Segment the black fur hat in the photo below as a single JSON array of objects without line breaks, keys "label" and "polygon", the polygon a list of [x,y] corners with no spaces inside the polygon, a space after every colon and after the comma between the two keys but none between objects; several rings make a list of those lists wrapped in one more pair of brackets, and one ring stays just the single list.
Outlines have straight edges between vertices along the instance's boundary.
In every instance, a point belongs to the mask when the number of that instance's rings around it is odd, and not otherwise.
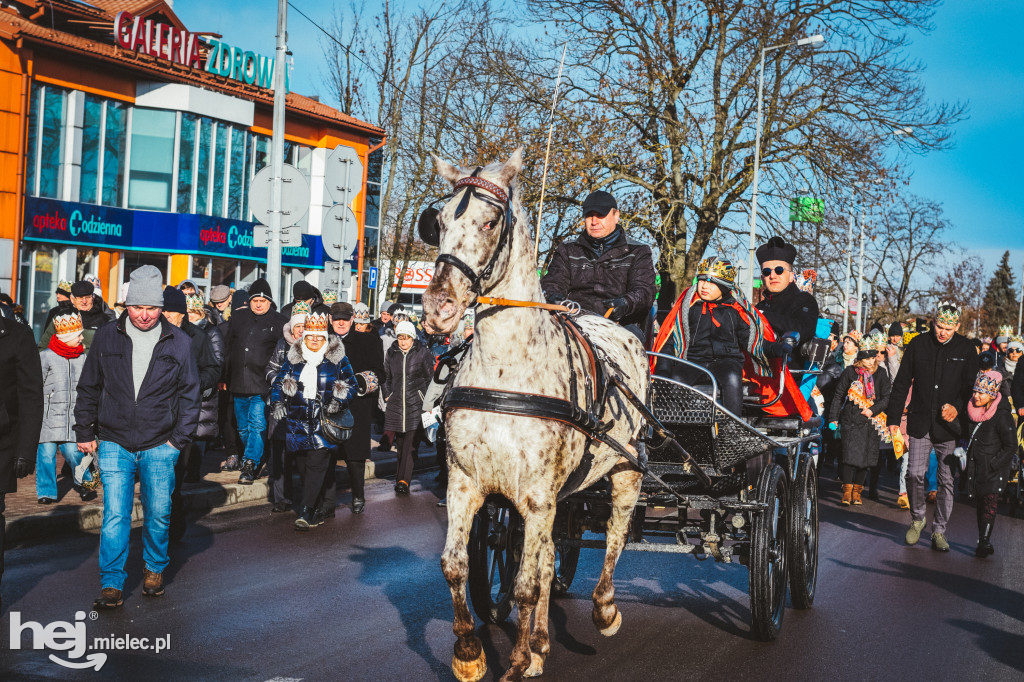
[{"label": "black fur hat", "polygon": [[785,262],[792,266],[796,257],[796,249],[793,245],[788,243],[782,237],[774,236],[768,240],[768,242],[757,249],[756,254],[759,263],[763,263],[776,260]]}]

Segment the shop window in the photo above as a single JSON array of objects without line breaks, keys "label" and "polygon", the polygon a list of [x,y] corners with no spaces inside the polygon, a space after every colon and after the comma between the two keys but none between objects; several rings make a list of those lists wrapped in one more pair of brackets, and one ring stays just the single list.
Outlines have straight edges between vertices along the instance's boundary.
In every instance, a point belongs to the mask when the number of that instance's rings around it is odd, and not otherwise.
[{"label": "shop window", "polygon": [[39,126],[40,120],[39,112],[42,99],[42,86],[37,83],[33,82],[29,107],[29,117],[26,146],[26,175],[25,194],[30,195],[37,195],[36,182],[38,175],[37,169],[38,159]]},{"label": "shop window", "polygon": [[211,179],[211,164],[215,127],[213,121],[207,118],[201,118],[199,124],[199,139],[196,178],[196,204],[195,213],[212,214],[208,204],[209,190]]},{"label": "shop window", "polygon": [[[50,309],[56,305],[55,291],[58,278],[57,272],[58,252],[55,248],[40,245],[35,249],[24,253],[21,269],[19,292],[19,299],[25,310],[25,314],[33,328],[36,338],[41,335]],[[30,282],[32,286],[25,286]]]},{"label": "shop window", "polygon": [[108,206],[122,206],[124,183],[124,161],[127,145],[127,124],[128,106],[119,101],[107,100],[105,104],[102,176],[102,204]]},{"label": "shop window", "polygon": [[129,190],[129,207],[134,208],[167,211],[171,209],[171,184],[173,180],[174,138],[176,113],[172,111],[137,108],[133,111]]},{"label": "shop window", "polygon": [[270,164],[271,138],[256,134],[254,148],[254,174],[257,173],[265,167]]},{"label": "shop window", "polygon": [[366,188],[366,209],[365,226],[380,226],[380,198],[381,188],[379,184],[373,183],[367,183]]},{"label": "shop window", "polygon": [[95,249],[78,248],[76,252],[76,281],[81,281],[88,275],[92,275],[97,274],[99,251]]},{"label": "shop window", "polygon": [[97,203],[99,197],[100,149],[102,136],[104,103],[102,99],[86,93],[84,99],[84,115],[82,135],[82,146],[79,200],[86,203]]},{"label": "shop window", "polygon": [[233,260],[213,258],[211,261],[209,281],[211,287],[221,285],[225,285],[231,287],[235,287],[236,269],[238,262]]},{"label": "shop window", "polygon": [[225,179],[228,157],[228,148],[231,127],[219,122],[216,126],[215,154],[213,167],[214,171],[212,186],[210,216],[224,217]]},{"label": "shop window", "polygon": [[165,254],[161,254],[137,252],[124,252],[123,258],[124,270],[126,277],[143,265],[152,265],[160,271],[162,281],[167,283],[169,257]]},{"label": "shop window", "polygon": [[312,149],[308,147],[300,146],[296,148],[296,156],[295,165],[299,171],[303,173],[307,179],[311,177],[312,153]]},{"label": "shop window", "polygon": [[61,161],[64,149],[64,141],[63,126],[66,113],[66,91],[57,88],[45,87],[43,91],[41,109],[43,117],[40,135],[38,168],[39,166],[38,195],[51,198],[61,198]]},{"label": "shop window", "polygon": [[227,217],[235,220],[247,218],[247,196],[248,192],[247,173],[247,133],[243,129],[231,127],[231,155],[230,188],[228,195],[228,208]]},{"label": "shop window", "polygon": [[178,157],[179,168],[178,172],[177,203],[177,212],[182,213],[192,213],[192,197],[194,170],[196,133],[197,129],[198,117],[189,113],[182,113],[180,129]]}]

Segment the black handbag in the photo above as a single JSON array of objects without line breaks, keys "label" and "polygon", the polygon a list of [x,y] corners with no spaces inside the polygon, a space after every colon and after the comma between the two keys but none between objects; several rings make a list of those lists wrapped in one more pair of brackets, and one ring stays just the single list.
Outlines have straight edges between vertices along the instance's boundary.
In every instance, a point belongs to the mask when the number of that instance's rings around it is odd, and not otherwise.
[{"label": "black handbag", "polygon": [[321,429],[324,437],[330,444],[339,445],[350,438],[354,427],[354,417],[347,407],[339,412],[332,415],[328,413],[321,400],[317,400],[320,407],[320,415]]}]

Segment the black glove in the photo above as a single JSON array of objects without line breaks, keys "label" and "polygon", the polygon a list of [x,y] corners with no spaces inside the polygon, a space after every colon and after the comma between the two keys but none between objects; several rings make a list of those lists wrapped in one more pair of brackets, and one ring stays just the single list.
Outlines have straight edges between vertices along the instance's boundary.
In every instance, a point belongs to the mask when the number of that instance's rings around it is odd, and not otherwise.
[{"label": "black glove", "polygon": [[20,479],[25,477],[33,473],[35,468],[35,464],[34,461],[18,457],[15,461],[15,469],[16,477]]},{"label": "black glove", "polygon": [[271,414],[274,419],[279,422],[285,420],[287,415],[287,411],[284,403],[278,402],[272,405]]},{"label": "black glove", "polygon": [[626,313],[627,303],[624,298],[616,298],[612,299],[607,299],[601,302],[606,309],[611,308],[611,313],[607,316],[614,321],[619,321]]},{"label": "black glove", "polygon": [[788,332],[779,339],[779,343],[785,347],[791,356],[795,349],[799,344],[799,338],[800,336],[798,332]]},{"label": "black glove", "polygon": [[765,342],[764,349],[766,357],[777,358],[781,358],[792,355],[794,350],[799,343],[799,332],[787,332],[776,341],[772,342]]}]

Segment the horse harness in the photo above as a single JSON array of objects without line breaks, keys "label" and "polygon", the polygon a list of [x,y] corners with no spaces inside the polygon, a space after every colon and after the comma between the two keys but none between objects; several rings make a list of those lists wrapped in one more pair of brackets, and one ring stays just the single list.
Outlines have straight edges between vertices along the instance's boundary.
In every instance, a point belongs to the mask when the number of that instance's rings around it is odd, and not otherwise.
[{"label": "horse harness", "polygon": [[453,192],[437,201],[446,202],[465,188],[467,188],[455,210],[455,218],[460,218],[467,209],[471,198],[476,198],[502,211],[502,222],[496,247],[488,262],[479,273],[458,257],[449,253],[440,254],[434,264],[447,263],[462,272],[470,281],[470,291],[475,294],[482,294],[482,282],[490,277],[499,257],[510,243],[516,220],[512,207],[512,188],[506,191],[499,186],[479,176],[482,168],[478,166],[471,175],[460,179],[454,183]]}]

